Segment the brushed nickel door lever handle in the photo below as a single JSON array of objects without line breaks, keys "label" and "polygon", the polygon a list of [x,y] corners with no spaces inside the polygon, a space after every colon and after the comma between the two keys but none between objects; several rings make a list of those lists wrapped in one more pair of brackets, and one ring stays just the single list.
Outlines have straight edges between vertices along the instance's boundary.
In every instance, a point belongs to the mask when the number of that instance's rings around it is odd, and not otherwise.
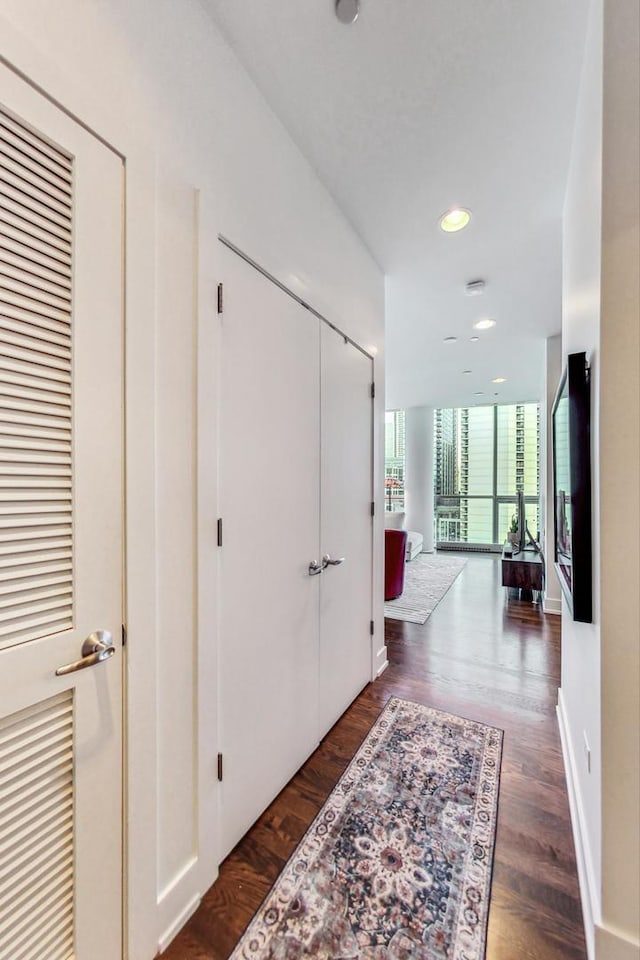
[{"label": "brushed nickel door lever handle", "polygon": [[110,658],[115,654],[116,650],[112,640],[112,635],[109,631],[98,630],[88,636],[83,643],[81,650],[81,659],[75,661],[58,668],[55,672],[57,676],[63,676],[93,666]]}]

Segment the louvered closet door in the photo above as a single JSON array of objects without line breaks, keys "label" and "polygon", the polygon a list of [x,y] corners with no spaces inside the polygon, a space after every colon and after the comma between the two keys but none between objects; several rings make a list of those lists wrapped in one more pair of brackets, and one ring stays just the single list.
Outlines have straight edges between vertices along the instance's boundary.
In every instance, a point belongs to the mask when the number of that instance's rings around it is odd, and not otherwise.
[{"label": "louvered closet door", "polygon": [[[117,960],[121,957],[122,825],[121,621],[122,614],[122,165],[117,157],[7,69],[0,66],[0,960]],[[57,676],[57,669],[80,658],[84,639],[98,629],[112,634],[115,653],[91,667]]]}]

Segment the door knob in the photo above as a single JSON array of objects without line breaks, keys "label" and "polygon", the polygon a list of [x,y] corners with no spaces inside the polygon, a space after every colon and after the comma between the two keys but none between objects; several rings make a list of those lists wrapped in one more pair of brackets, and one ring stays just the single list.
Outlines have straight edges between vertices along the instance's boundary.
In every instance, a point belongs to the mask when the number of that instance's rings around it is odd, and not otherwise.
[{"label": "door knob", "polygon": [[324,566],[319,564],[315,561],[310,561],[308,568],[309,576],[315,576],[323,572]]},{"label": "door knob", "polygon": [[89,667],[104,661],[112,657],[116,651],[112,641],[112,634],[105,630],[98,630],[88,636],[83,643],[81,650],[81,659],[65,665],[56,670],[56,676],[63,676]]},{"label": "door knob", "polygon": [[326,569],[326,567],[331,566],[336,566],[341,564],[345,562],[345,557],[340,558],[332,559],[329,554],[324,554],[322,561],[322,569]]}]

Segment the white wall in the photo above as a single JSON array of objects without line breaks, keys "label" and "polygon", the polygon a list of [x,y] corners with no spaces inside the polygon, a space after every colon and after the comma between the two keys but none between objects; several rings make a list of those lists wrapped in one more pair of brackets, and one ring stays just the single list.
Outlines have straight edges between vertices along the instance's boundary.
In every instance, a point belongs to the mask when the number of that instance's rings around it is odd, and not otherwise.
[{"label": "white wall", "polygon": [[[601,846],[600,570],[599,449],[600,322],[602,126],[602,0],[592,0],[564,211],[563,248],[563,303],[562,344],[563,356],[585,350],[591,365],[591,418],[593,565],[593,624],[574,623],[564,599],[562,610],[562,668],[560,702],[566,728],[582,847],[577,849],[578,859],[583,861],[582,889],[588,891],[586,926],[588,937],[593,938],[593,921],[598,921],[600,912]],[[584,741],[585,735],[591,752],[591,766],[588,770]]]},{"label": "white wall", "polygon": [[[215,460],[215,302],[219,232],[225,234],[363,345],[377,347],[377,407],[379,415],[376,490],[382,491],[384,281],[380,271],[246,75],[197,0],[113,0],[91,3],[80,0],[3,0],[0,22],[4,58],[120,151],[126,159],[127,331],[127,537],[129,761],[129,886],[130,960],[149,960],[167,942],[215,876],[216,635]],[[376,529],[377,635],[371,664],[374,674],[384,663],[382,595],[382,492]]]},{"label": "white wall", "polygon": [[[635,0],[605,0],[604,40],[602,272],[600,430],[601,598],[602,789],[602,924],[596,935],[599,958],[640,958],[640,551],[640,332],[640,4]],[[628,550],[620,550],[620,526],[631,544]]]},{"label": "white wall", "polygon": [[[640,956],[638,936],[639,777],[639,659],[638,567],[640,459],[638,297],[638,87],[638,6],[636,0],[592,0],[564,215],[563,355],[586,349],[591,363],[592,415],[593,574],[594,610],[593,624],[574,623],[563,601],[562,680],[559,708],[576,841],[589,954],[595,960],[631,960]],[[622,515],[630,549],[621,548],[619,533]],[[591,770],[586,762],[585,735],[591,751]]]},{"label": "white wall", "polygon": [[543,548],[546,563],[544,601],[543,605],[545,613],[560,614],[562,609],[561,588],[554,564],[554,546],[555,542],[554,523],[554,496],[552,442],[552,407],[562,371],[562,338],[560,334],[545,339],[544,390],[541,405],[540,425],[541,429],[540,452],[541,528],[544,537]]}]

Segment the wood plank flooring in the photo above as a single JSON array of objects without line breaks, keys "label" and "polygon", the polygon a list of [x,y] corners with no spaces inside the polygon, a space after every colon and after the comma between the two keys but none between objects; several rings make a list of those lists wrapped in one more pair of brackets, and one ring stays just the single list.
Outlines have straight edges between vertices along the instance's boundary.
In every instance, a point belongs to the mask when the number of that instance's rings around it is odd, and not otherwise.
[{"label": "wood plank flooring", "polygon": [[500,584],[499,562],[493,557],[471,555],[465,569],[424,626],[387,620],[385,626],[390,665],[380,679],[366,688],[311,757],[221,866],[219,879],[206,894],[198,910],[164,955],[164,960],[225,960],[390,695],[397,695],[500,727],[505,731],[496,847],[486,960],[587,960],[568,804],[555,710],[560,674],[560,617],[543,616],[533,604],[507,600]]}]

